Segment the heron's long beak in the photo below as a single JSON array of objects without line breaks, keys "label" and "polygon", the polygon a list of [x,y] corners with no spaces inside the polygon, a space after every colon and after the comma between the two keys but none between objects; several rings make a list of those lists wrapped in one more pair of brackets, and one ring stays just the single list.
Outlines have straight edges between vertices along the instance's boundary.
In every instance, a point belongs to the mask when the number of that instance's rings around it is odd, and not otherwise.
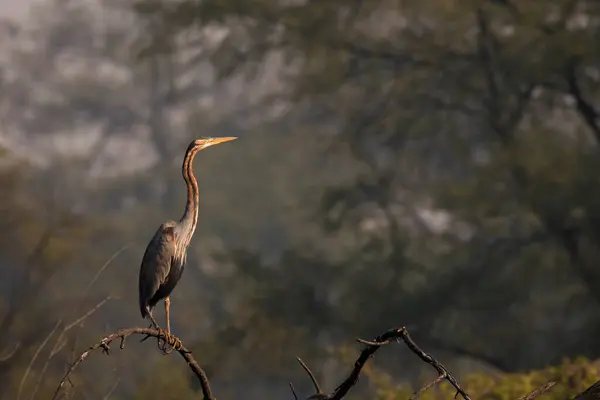
[{"label": "heron's long beak", "polygon": [[206,147],[212,146],[218,144],[225,142],[230,141],[237,139],[237,137],[218,137],[214,138],[211,138],[206,145]]}]

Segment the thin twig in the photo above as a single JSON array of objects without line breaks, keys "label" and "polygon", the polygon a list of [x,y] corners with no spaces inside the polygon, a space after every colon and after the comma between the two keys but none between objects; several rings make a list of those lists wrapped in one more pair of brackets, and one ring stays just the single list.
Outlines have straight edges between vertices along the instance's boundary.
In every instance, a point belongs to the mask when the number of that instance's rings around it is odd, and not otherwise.
[{"label": "thin twig", "polygon": [[117,387],[120,382],[120,378],[117,378],[117,379],[112,387],[109,391],[103,398],[103,400],[109,400],[110,397],[113,393]]},{"label": "thin twig", "polygon": [[551,381],[544,385],[519,398],[518,400],[532,400],[544,394],[550,390],[556,383],[557,382]]},{"label": "thin twig", "polygon": [[310,379],[313,384],[315,390],[315,394],[319,394],[322,393],[320,386],[314,375],[307,365],[298,357],[296,357],[297,360],[309,376]]},{"label": "thin twig", "polygon": [[99,269],[94,276],[86,288],[83,293],[84,298],[85,297],[92,287],[103,272],[112,262],[117,257],[125,250],[130,247],[130,244],[126,244],[114,253],[111,256]]},{"label": "thin twig", "polygon": [[[40,387],[42,381],[44,377],[50,363],[51,358],[53,355],[51,352],[51,354],[46,360],[40,372],[34,388],[30,397],[30,400],[34,399]],[[61,349],[65,346],[64,345],[60,347]]]},{"label": "thin twig", "polygon": [[94,313],[100,308],[108,301],[111,299],[111,296],[107,296],[87,312],[79,318],[75,320],[66,326],[63,331],[63,334],[67,332],[73,328],[74,327],[81,324],[82,323],[90,316]]},{"label": "thin twig", "polygon": [[376,342],[368,341],[363,339],[357,338],[356,337],[356,341],[362,344],[370,346],[381,346],[385,345],[390,344],[390,341]]},{"label": "thin twig", "polygon": [[[64,337],[69,330],[78,325],[79,325],[86,319],[94,313],[108,301],[111,299],[111,295],[102,300],[87,312],[83,315],[67,325],[66,325],[58,336],[48,356],[36,383],[30,399],[34,398],[38,390],[44,375],[48,367],[50,360],[66,345],[67,341]],[[26,371],[21,381],[18,397],[19,399],[22,387],[28,375],[30,367],[38,356],[40,351],[46,344],[48,340],[54,333],[62,320],[59,321],[53,331],[48,335],[46,339],[39,348],[30,362],[30,366]]]},{"label": "thin twig", "polygon": [[[66,326],[61,332],[55,342],[53,347],[50,352],[39,375],[31,395],[30,400],[34,399],[38,391],[46,372],[52,358],[62,350],[67,343],[67,339],[64,338],[69,330],[80,324],[101,307],[112,297],[108,296],[94,307],[86,313]],[[105,269],[125,250],[130,247],[130,244],[126,244],[114,253],[104,263],[98,270],[84,291],[82,296],[84,300],[93,286]]]},{"label": "thin twig", "polygon": [[289,381],[289,386],[291,391],[293,395],[295,400],[299,400],[299,399],[294,388],[293,384],[290,382]]},{"label": "thin twig", "polygon": [[443,365],[430,355],[421,350],[416,344],[410,337],[407,330],[405,328],[401,328],[398,330],[399,336],[411,350],[425,362],[429,364],[437,370],[440,375],[445,375],[445,379],[456,389],[457,393],[461,395],[465,400],[470,400],[470,398],[466,392],[462,389],[456,380],[448,371]]},{"label": "thin twig", "polygon": [[30,361],[24,373],[19,385],[17,396],[17,400],[19,400],[25,383],[33,365],[36,360],[43,349],[62,323],[62,320],[59,320],[51,331],[46,337],[37,349]]},{"label": "thin twig", "polygon": [[412,395],[409,400],[414,400],[421,396],[421,395],[432,387],[436,385],[446,378],[446,374],[443,374],[439,376],[434,380],[430,382],[421,388]]},{"label": "thin twig", "polygon": [[[136,327],[134,328],[122,329],[103,338],[100,342],[93,346],[83,353],[73,362],[60,382],[54,394],[53,399],[57,399],[61,389],[69,380],[70,376],[79,365],[94,351],[100,349],[106,354],[110,354],[110,344],[115,340],[120,339],[121,343],[120,347],[122,348],[124,344],[124,339],[132,335],[148,335],[157,339],[168,340],[168,338],[163,331],[147,328]],[[177,347],[177,350],[187,363],[190,368],[199,380],[203,394],[205,400],[216,400],[213,396],[207,376],[196,360],[193,357],[190,351],[182,345]]]},{"label": "thin twig", "polygon": [[0,362],[3,362],[8,360],[13,357],[16,352],[19,348],[21,344],[19,343],[21,342],[17,342],[11,351],[7,351],[6,354],[1,355],[0,358]]}]

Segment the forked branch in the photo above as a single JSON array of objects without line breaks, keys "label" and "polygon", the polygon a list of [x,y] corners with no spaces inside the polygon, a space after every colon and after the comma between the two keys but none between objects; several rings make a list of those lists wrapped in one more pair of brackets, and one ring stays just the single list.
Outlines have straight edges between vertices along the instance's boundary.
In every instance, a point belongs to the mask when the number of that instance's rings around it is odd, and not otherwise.
[{"label": "forked branch", "polygon": [[[91,347],[83,353],[72,363],[67,372],[59,384],[53,396],[53,400],[57,399],[61,391],[66,382],[70,382],[70,376],[79,365],[94,351],[100,349],[109,356],[111,350],[110,346],[113,341],[120,340],[119,348],[123,350],[126,338],[133,335],[141,335],[155,338],[159,340],[168,341],[169,339],[164,332],[149,328],[143,328],[137,327],[133,328],[123,329],[113,333],[105,337],[98,343]],[[190,351],[182,345],[175,348],[186,362],[194,374],[198,378],[203,394],[204,400],[216,400],[212,393],[208,379],[206,374],[192,355]],[[182,343],[179,339],[172,337],[170,341],[176,341]]]},{"label": "forked branch", "polygon": [[[343,399],[357,382],[360,374],[368,359],[373,356],[378,349],[395,341],[398,342],[402,340],[412,352],[416,354],[421,360],[435,368],[439,375],[436,379],[428,383],[418,390],[411,396],[410,400],[414,400],[428,390],[444,380],[448,381],[456,390],[455,398],[460,394],[464,400],[471,400],[470,396],[461,387],[457,381],[442,364],[433,357],[425,352],[413,341],[405,327],[401,327],[388,330],[371,341],[360,339],[355,339],[365,346],[354,364],[354,366],[349,375],[332,393],[328,394],[323,393],[313,373],[304,362],[298,358],[298,360],[311,379],[316,393],[307,398],[307,400],[339,400]],[[518,399],[519,400],[532,400],[549,391],[555,384],[555,382],[550,382]],[[298,400],[298,396],[290,382],[290,386],[294,399]]]},{"label": "forked branch", "polygon": [[[365,345],[354,365],[349,375],[332,393],[328,394],[322,393],[319,385],[314,375],[306,365],[299,359],[298,359],[302,366],[309,376],[315,388],[316,393],[307,399],[332,400],[340,400],[344,398],[350,390],[358,381],[361,372],[367,361],[383,346],[391,343],[395,341],[403,340],[410,350],[425,362],[429,364],[437,370],[440,376],[432,382],[427,384],[412,396],[411,400],[416,398],[435,385],[443,380],[447,380],[465,400],[472,400],[469,396],[460,386],[456,380],[443,365],[430,355],[421,350],[410,337],[406,328],[402,327],[388,330],[371,341],[357,339],[358,342]],[[292,388],[293,395],[297,398],[297,395]]]}]

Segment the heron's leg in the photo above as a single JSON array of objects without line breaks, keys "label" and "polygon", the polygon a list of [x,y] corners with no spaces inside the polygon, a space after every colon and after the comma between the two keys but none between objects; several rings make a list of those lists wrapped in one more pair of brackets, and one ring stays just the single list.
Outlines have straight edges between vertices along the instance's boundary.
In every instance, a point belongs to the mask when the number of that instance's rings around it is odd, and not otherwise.
[{"label": "heron's leg", "polygon": [[147,315],[148,315],[153,327],[158,330],[159,329],[160,329],[150,310],[148,306],[147,309]]},{"label": "heron's leg", "polygon": [[[163,349],[163,354],[169,354],[173,352],[173,350],[177,350],[181,349],[182,345],[181,341],[176,337],[171,334],[170,323],[170,297],[168,296],[164,299],[165,307],[166,329],[165,343],[165,347]],[[171,347],[167,351],[166,346],[167,342]]]},{"label": "heron's leg", "polygon": [[167,332],[170,334],[171,330],[170,329],[170,298],[168,295],[164,300],[165,308],[166,328]]},{"label": "heron's leg", "polygon": [[[164,353],[165,352],[166,344],[167,344],[169,340],[168,335],[163,329],[159,327],[156,321],[153,316],[149,306],[146,306],[147,314],[150,320],[151,320],[151,324],[149,328],[155,327],[154,328],[160,332],[158,333],[163,333],[165,337],[165,344],[161,346],[160,339],[161,338],[157,338],[158,349]],[[145,336],[141,341],[142,342],[149,338],[151,336],[149,335]]]}]

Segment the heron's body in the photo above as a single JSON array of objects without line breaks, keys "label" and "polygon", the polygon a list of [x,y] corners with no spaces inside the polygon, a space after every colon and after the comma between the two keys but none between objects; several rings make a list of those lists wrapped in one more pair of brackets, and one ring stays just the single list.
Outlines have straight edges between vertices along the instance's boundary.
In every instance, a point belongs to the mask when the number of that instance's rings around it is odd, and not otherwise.
[{"label": "heron's body", "polygon": [[161,225],[150,242],[143,257],[141,270],[148,273],[141,273],[139,285],[140,303],[140,310],[143,318],[146,318],[160,300],[167,298],[173,290],[181,277],[185,267],[186,255],[187,251],[184,250],[182,254],[176,255],[177,230],[177,223],[173,221],[169,221]]},{"label": "heron's body", "polygon": [[198,205],[199,197],[197,183],[193,173],[193,160],[198,151],[215,144],[235,139],[231,137],[213,138],[194,140],[189,146],[184,157],[182,168],[182,174],[187,186],[187,199],[185,211],[179,222],[169,221],[162,224],[156,232],[147,247],[142,260],[139,277],[139,306],[143,318],[150,318],[154,326],[159,328],[152,315],[152,311],[160,300],[165,300],[166,325],[167,330],[170,334],[170,320],[169,315],[170,295],[181,278],[184,270],[187,256],[187,250],[196,227],[198,215]]}]

